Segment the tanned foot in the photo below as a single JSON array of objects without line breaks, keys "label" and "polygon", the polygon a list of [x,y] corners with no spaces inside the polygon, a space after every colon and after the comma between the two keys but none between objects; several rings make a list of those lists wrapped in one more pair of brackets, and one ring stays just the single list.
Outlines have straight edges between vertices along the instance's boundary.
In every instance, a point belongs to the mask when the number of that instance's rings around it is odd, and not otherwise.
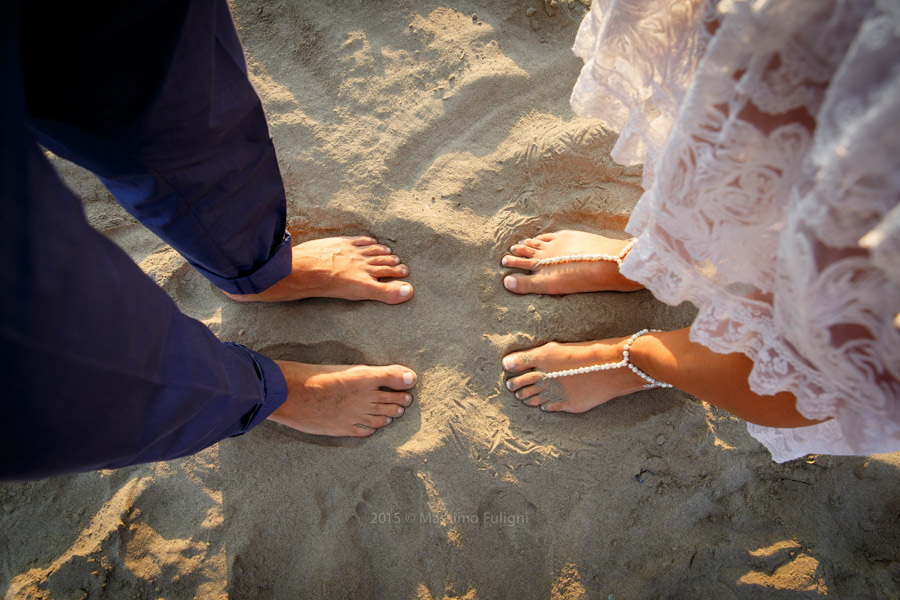
[{"label": "tanned foot", "polygon": [[517,294],[542,294],[559,295],[575,293],[606,291],[630,292],[640,290],[643,286],[622,276],[616,262],[608,261],[575,262],[537,266],[536,262],[542,259],[571,255],[600,254],[618,255],[629,242],[580,231],[564,230],[527,239],[510,247],[510,253],[502,257],[502,266],[530,271],[527,275],[520,273],[506,276],[503,281],[505,288]]},{"label": "tanned foot", "polygon": [[397,304],[410,300],[414,291],[408,282],[380,280],[405,277],[409,274],[409,268],[396,256],[392,254],[390,248],[380,244],[372,237],[338,237],[313,240],[292,247],[292,273],[262,293],[241,295],[225,293],[229,298],[242,302],[275,302],[317,297],[339,298],[349,300],[375,300],[390,304]]},{"label": "tanned foot", "polygon": [[551,343],[528,350],[507,355],[502,362],[504,370],[512,375],[507,382],[507,388],[528,406],[540,407],[547,412],[560,411],[574,413],[583,413],[604,403],[613,398],[645,389],[643,380],[626,367],[553,378],[544,377],[545,373],[622,361],[626,337],[606,340],[578,343]]},{"label": "tanned foot", "polygon": [[364,366],[317,365],[275,360],[284,375],[289,389],[287,400],[267,418],[302,432],[319,435],[365,437],[401,416],[412,401],[412,395],[406,391],[415,386],[416,374],[408,368],[397,365],[381,367]]}]

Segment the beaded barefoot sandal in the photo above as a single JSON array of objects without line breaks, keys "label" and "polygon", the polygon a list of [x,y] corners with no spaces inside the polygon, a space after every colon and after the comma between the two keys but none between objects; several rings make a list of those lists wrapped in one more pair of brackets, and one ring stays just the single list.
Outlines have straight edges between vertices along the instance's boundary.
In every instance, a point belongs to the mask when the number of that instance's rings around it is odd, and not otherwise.
[{"label": "beaded barefoot sandal", "polygon": [[646,382],[643,387],[648,388],[673,388],[671,384],[662,382],[648,375],[630,362],[629,357],[630,347],[637,338],[648,333],[661,331],[656,329],[643,329],[630,337],[626,342],[624,348],[623,357],[622,361],[594,365],[590,366],[545,373],[544,376],[551,379],[561,377],[620,368],[627,367]]},{"label": "beaded barefoot sandal", "polygon": [[537,261],[535,266],[551,265],[575,262],[582,262],[605,261],[616,262],[620,268],[625,257],[635,244],[636,239],[631,239],[621,251],[616,255],[600,254],[567,255],[556,257],[541,259]]}]

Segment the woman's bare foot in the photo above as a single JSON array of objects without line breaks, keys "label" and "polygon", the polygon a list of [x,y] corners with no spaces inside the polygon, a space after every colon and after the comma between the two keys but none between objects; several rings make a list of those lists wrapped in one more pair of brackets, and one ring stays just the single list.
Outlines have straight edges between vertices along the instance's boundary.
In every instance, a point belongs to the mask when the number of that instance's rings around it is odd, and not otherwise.
[{"label": "woman's bare foot", "polygon": [[373,238],[364,236],[360,237],[338,237],[313,240],[292,247],[292,273],[262,293],[241,295],[225,293],[229,298],[242,302],[274,302],[316,297],[339,298],[349,300],[376,300],[389,304],[397,304],[407,301],[412,297],[413,289],[409,283],[398,281],[384,282],[380,279],[399,278],[409,275],[409,269],[398,257],[391,254],[390,248],[380,244]]},{"label": "woman's bare foot", "polygon": [[569,255],[601,254],[618,255],[629,242],[580,231],[564,230],[527,239],[511,247],[511,253],[504,256],[501,261],[503,266],[531,271],[531,274],[514,274],[506,276],[502,282],[509,291],[520,294],[544,294],[559,295],[584,292],[613,291],[629,292],[640,290],[643,286],[622,276],[616,262],[609,261],[572,262],[537,266],[538,260]]},{"label": "woman's bare foot", "polygon": [[573,413],[583,413],[604,403],[613,398],[645,389],[643,380],[628,368],[619,368],[553,378],[544,377],[545,373],[622,361],[626,337],[606,340],[577,343],[551,343],[524,351],[512,353],[503,358],[503,369],[513,375],[507,382],[507,388],[528,406],[539,406],[547,412],[561,411]]},{"label": "woman's bare foot", "polygon": [[[412,401],[412,395],[405,391],[415,386],[416,376],[412,370],[398,365],[380,367],[375,366],[314,365],[285,361],[275,361],[283,373],[289,390],[287,400],[267,418],[302,432],[319,435],[364,437],[391,423],[394,418],[400,417]],[[384,391],[384,387],[395,391]]]}]

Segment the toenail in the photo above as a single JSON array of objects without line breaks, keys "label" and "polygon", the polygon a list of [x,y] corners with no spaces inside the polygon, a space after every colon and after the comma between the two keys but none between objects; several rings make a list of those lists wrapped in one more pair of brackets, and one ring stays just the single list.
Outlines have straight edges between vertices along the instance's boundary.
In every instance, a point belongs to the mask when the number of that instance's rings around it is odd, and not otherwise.
[{"label": "toenail", "polygon": [[521,395],[521,390],[516,392],[515,393],[516,398],[522,400]]},{"label": "toenail", "polygon": [[387,418],[387,423],[385,424],[390,424],[392,422],[392,418],[388,417]]},{"label": "toenail", "polygon": [[507,266],[508,260],[506,256],[504,256],[501,261],[501,263],[503,266]]},{"label": "toenail", "polygon": [[385,247],[386,253],[390,254],[391,252],[391,248],[386,246]]},{"label": "toenail", "polygon": [[[505,370],[511,370],[515,366],[515,362],[514,358],[510,355],[511,356],[504,357],[502,363]],[[510,383],[512,382],[507,382]]]},{"label": "toenail", "polygon": [[512,381],[510,380],[508,380],[505,385],[508,390],[512,391]]},{"label": "toenail", "polygon": [[409,296],[412,290],[411,286],[407,284],[405,284],[400,287],[399,292],[399,293],[401,297],[405,297]]},{"label": "toenail", "polygon": [[403,415],[404,409],[402,406],[398,406],[397,409],[397,416]]},{"label": "toenail", "polygon": [[410,394],[406,394],[405,397],[405,402],[406,406],[409,406],[410,405],[412,401],[412,397]]},{"label": "toenail", "polygon": [[414,375],[410,372],[405,372],[403,375],[403,380],[405,384],[410,385],[414,382]]},{"label": "toenail", "polygon": [[408,275],[408,268],[404,266],[405,267],[401,267],[401,273],[405,276],[407,273]]},{"label": "toenail", "polygon": [[505,287],[509,290],[514,290],[516,287],[516,279],[511,276],[506,276],[508,277],[504,278],[504,283]]},{"label": "toenail", "polygon": [[396,256],[394,256],[393,259],[393,261],[395,265],[400,263],[400,258]]}]

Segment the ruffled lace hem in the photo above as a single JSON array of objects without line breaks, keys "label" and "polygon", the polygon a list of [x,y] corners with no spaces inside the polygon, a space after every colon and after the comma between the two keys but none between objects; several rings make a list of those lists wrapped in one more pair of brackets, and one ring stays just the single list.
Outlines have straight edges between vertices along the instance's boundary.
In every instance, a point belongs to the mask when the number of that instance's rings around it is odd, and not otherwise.
[{"label": "ruffled lace hem", "polygon": [[627,230],[640,239],[623,266],[623,274],[646,285],[661,300],[674,305],[689,300],[700,308],[690,338],[720,353],[742,352],[755,360],[749,383],[757,394],[795,393],[799,412],[811,419],[833,419],[821,425],[798,429],[749,428],[779,462],[809,453],[866,454],[900,450],[900,333],[894,323],[900,308],[900,136],[895,125],[900,119],[900,13],[897,3],[807,0],[789,3],[701,2],[597,0],[580,28],[574,49],[586,62],[571,99],[578,114],[597,116],[622,134],[612,157],[625,164],[644,162],[646,192],[635,209]]}]

